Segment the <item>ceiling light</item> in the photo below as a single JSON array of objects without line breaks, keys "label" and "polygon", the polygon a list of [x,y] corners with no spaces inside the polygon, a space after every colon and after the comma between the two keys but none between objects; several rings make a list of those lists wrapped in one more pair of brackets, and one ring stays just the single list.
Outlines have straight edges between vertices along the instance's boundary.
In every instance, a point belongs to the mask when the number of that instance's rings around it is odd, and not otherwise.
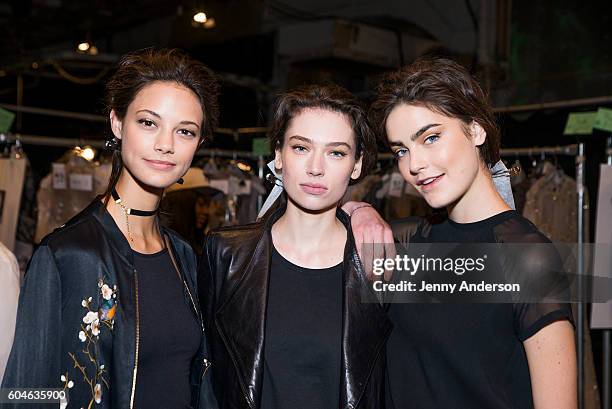
[{"label": "ceiling light", "polygon": [[96,153],[94,149],[90,146],[86,146],[81,152],[81,156],[87,160],[90,161],[94,159]]},{"label": "ceiling light", "polygon": [[193,16],[193,20],[198,23],[202,24],[206,23],[208,19],[206,14],[205,13],[200,11]]},{"label": "ceiling light", "polygon": [[89,42],[83,42],[79,44],[78,43],[77,50],[81,52],[86,52],[90,49],[90,45]]}]

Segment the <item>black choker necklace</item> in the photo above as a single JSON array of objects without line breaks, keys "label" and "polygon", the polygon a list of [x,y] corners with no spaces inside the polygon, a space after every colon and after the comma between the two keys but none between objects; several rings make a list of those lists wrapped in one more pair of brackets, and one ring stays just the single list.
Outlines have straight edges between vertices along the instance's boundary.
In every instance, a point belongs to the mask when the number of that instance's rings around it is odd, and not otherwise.
[{"label": "black choker necklace", "polygon": [[116,190],[117,189],[113,189],[112,194],[113,199],[118,205],[122,207],[126,215],[143,216],[152,216],[158,213],[158,209],[153,210],[149,211],[135,209],[129,208],[125,206]]}]

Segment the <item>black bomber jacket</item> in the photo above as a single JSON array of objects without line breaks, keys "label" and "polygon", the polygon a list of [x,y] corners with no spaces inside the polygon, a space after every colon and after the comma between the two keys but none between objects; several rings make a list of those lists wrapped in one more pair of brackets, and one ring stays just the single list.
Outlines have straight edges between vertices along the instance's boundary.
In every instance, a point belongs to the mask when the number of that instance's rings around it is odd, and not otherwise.
[{"label": "black bomber jacket", "polygon": [[[98,197],[85,209],[63,226],[44,238],[29,264],[20,296],[14,342],[2,384],[2,388],[59,388],[67,391],[69,398],[68,409],[85,407],[127,409],[133,407],[137,382],[139,337],[140,327],[137,284],[138,272],[134,266],[133,253],[127,241]],[[196,257],[192,248],[175,233],[162,227],[162,233],[179,276],[184,285],[184,297],[205,332],[197,296],[196,271]],[[210,366],[206,338],[203,334],[199,349],[191,365],[192,407],[200,409],[216,409],[216,404],[207,372]],[[29,406],[19,403],[14,408],[25,408]],[[4,408],[14,407],[10,404],[0,405]]]}]

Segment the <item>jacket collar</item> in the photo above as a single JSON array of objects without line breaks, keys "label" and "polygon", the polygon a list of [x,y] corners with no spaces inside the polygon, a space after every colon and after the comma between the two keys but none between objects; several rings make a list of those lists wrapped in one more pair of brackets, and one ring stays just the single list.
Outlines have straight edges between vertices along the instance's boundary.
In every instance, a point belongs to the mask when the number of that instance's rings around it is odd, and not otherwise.
[{"label": "jacket collar", "polygon": [[133,253],[127,240],[117,225],[115,221],[107,210],[102,201],[102,196],[98,196],[88,207],[84,212],[90,212],[93,217],[100,223],[104,230],[106,237],[108,237],[115,250],[133,266]]},{"label": "jacket collar", "polygon": [[[259,408],[263,379],[266,310],[272,246],[271,227],[284,213],[285,207],[281,206],[275,211],[270,213],[269,217],[258,223],[256,233],[242,245],[241,251],[252,252],[252,257],[241,267],[242,271],[238,278],[239,282],[232,293],[222,297],[226,301],[217,309],[215,323],[234,363],[241,386],[251,408]],[[341,387],[341,407],[357,407],[366,387],[374,365],[380,357],[392,326],[381,304],[362,301],[363,291],[368,289],[365,273],[356,251],[349,216],[339,208],[335,216],[345,225],[348,234],[344,254],[343,280],[344,288]],[[235,323],[238,316],[241,324]]]}]

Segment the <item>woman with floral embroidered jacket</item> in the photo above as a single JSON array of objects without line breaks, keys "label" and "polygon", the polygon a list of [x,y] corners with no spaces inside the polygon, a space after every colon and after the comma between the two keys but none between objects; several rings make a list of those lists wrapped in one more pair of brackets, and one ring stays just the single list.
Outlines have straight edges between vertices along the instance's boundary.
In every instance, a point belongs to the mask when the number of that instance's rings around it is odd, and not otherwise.
[{"label": "woman with floral embroidered jacket", "polygon": [[218,86],[213,73],[205,66],[177,50],[146,49],[125,55],[107,86],[110,125],[114,136],[110,144],[114,149],[113,170],[107,192],[63,226],[44,238],[29,265],[19,303],[15,339],[3,382],[2,388],[60,388],[68,392],[68,408],[217,408],[206,371],[210,365],[196,285],[196,257],[191,247],[176,234],[158,224],[157,211],[164,189],[178,181],[188,170],[196,151],[205,137],[211,134],[218,117],[217,97]]}]

